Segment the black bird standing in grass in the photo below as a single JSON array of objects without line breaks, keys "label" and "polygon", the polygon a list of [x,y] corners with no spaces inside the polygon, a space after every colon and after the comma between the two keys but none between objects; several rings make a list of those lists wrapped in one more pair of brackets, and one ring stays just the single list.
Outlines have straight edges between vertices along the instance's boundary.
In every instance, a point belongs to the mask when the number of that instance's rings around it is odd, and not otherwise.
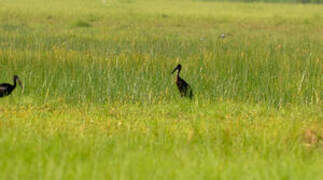
[{"label": "black bird standing in grass", "polygon": [[0,84],[0,97],[4,97],[10,95],[15,88],[16,87],[16,83],[18,80],[19,85],[23,88],[21,81],[20,81],[18,76],[16,75],[14,75],[13,79],[14,83],[13,85],[6,83],[4,83]]},{"label": "black bird standing in grass", "polygon": [[179,90],[181,97],[189,97],[191,100],[193,97],[193,92],[191,86],[184,80],[179,76],[181,75],[179,75],[182,68],[181,64],[178,64],[174,70],[171,72],[173,73],[177,70],[176,84]]}]

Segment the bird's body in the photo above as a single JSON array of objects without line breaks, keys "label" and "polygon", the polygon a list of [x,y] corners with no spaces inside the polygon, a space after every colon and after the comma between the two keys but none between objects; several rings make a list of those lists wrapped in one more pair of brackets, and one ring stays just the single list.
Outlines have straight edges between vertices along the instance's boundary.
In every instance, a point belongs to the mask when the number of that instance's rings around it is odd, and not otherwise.
[{"label": "bird's body", "polygon": [[189,97],[191,100],[193,97],[193,92],[191,87],[185,80],[181,78],[179,74],[180,74],[181,68],[182,67],[180,64],[171,72],[174,73],[177,69],[176,84],[180,93],[181,97]]},{"label": "bird's body", "polygon": [[22,87],[21,81],[20,81],[18,76],[15,75],[13,79],[14,83],[13,85],[6,83],[4,83],[0,84],[0,97],[4,97],[10,95],[12,92],[16,87],[17,82],[18,80],[19,85]]}]

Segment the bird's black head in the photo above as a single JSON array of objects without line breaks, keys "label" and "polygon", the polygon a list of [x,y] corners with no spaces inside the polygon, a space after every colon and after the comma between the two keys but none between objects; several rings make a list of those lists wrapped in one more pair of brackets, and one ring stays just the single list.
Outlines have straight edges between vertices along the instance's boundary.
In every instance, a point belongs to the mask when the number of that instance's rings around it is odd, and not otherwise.
[{"label": "bird's black head", "polygon": [[172,72],[173,74],[176,70],[181,71],[182,66],[180,65],[182,64],[178,64],[174,69]]},{"label": "bird's black head", "polygon": [[22,83],[17,75],[14,75],[14,82],[16,82],[17,81],[19,85],[23,88],[23,87]]}]

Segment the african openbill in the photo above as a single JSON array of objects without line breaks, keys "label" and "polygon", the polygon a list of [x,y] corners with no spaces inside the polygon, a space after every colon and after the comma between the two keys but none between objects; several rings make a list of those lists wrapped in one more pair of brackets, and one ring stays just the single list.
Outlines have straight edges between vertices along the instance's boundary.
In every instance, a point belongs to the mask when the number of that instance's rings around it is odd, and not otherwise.
[{"label": "african openbill", "polygon": [[184,80],[179,76],[181,75],[179,75],[182,68],[181,64],[178,64],[172,72],[173,73],[177,70],[176,84],[179,90],[181,97],[189,97],[191,100],[193,97],[193,92],[191,86]]},{"label": "african openbill", "polygon": [[18,76],[16,75],[15,74],[13,78],[14,84],[12,85],[8,83],[4,83],[0,84],[0,97],[4,97],[10,95],[15,88],[16,86],[17,80],[19,84],[22,88],[23,88],[22,84]]}]

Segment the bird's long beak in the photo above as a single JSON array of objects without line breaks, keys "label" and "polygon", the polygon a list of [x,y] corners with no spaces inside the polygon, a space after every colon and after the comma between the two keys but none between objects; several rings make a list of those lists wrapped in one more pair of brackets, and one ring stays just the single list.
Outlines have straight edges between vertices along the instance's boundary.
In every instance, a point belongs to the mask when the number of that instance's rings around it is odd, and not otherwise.
[{"label": "bird's long beak", "polygon": [[24,88],[22,83],[18,78],[18,83],[21,87],[23,89]]},{"label": "bird's long beak", "polygon": [[177,66],[175,69],[174,67],[174,69],[171,73],[173,74],[178,68]]}]

